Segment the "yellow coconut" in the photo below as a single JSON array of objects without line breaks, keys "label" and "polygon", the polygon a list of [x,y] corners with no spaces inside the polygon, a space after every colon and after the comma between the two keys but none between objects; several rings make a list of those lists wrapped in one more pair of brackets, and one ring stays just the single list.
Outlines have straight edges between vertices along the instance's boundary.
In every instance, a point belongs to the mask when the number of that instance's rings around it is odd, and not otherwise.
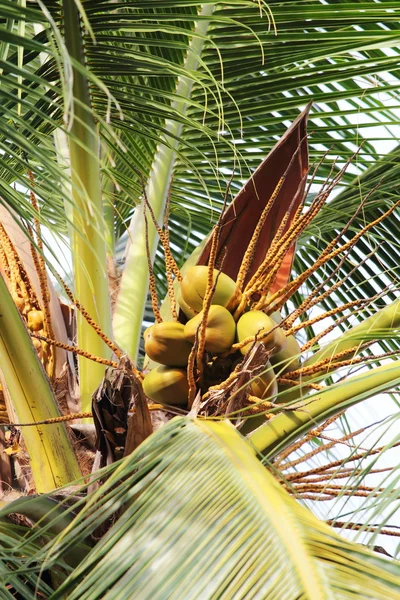
[{"label": "yellow coconut", "polygon": [[179,290],[177,294],[177,302],[180,308],[188,319],[194,318],[193,317],[197,314],[182,298],[180,290]]},{"label": "yellow coconut", "polygon": [[257,377],[252,379],[250,383],[251,394],[261,399],[267,400],[271,402],[275,402],[278,391],[278,386],[275,375],[274,371],[270,362],[265,365],[264,371]]},{"label": "yellow coconut", "polygon": [[282,374],[298,369],[300,366],[300,361],[301,349],[299,344],[293,335],[286,336],[287,343],[285,348],[281,351],[271,356],[270,360],[274,367],[276,373]]},{"label": "yellow coconut", "polygon": [[[203,309],[203,302],[207,286],[208,270],[208,266],[193,266],[188,269],[183,278],[180,285],[180,296],[184,303],[197,314]],[[225,274],[214,269],[213,276],[213,280],[216,285],[212,300],[212,304],[224,306],[232,312],[239,302],[239,298],[234,298],[236,287],[235,281]]]},{"label": "yellow coconut", "polygon": [[145,395],[156,403],[183,406],[187,404],[189,387],[187,380],[187,374],[186,369],[160,365],[149,372],[145,377],[143,384],[143,388]]},{"label": "yellow coconut", "polygon": [[[215,353],[221,353],[230,349],[234,341],[235,337],[236,327],[235,322],[230,312],[222,306],[216,305],[211,305],[208,315],[205,337],[205,349],[210,352]],[[203,311],[193,318],[185,325],[184,332],[185,339],[193,344],[195,340],[196,333],[201,323],[203,316]]]},{"label": "yellow coconut", "polygon": [[171,321],[170,323],[166,321],[161,323],[157,323],[148,328],[144,333],[145,351],[150,359],[163,365],[176,366],[186,366],[191,349],[191,345],[186,340],[184,336],[184,326],[180,323]]},{"label": "yellow coconut", "polygon": [[[286,337],[281,328],[275,326],[278,324],[270,317],[261,311],[254,310],[243,314],[240,318],[237,324],[237,339],[240,342],[249,337],[257,336],[257,339],[261,339],[264,333],[272,332],[264,338],[263,337],[262,341],[267,350],[271,350],[275,353],[282,351],[286,345]],[[241,352],[244,356],[250,349],[252,344],[250,343],[241,348]]]},{"label": "yellow coconut", "polygon": [[27,316],[28,316],[28,320],[27,324],[29,329],[32,331],[39,331],[44,328],[43,327],[44,317],[43,311],[34,309],[29,312]]},{"label": "yellow coconut", "polygon": [[32,341],[33,345],[37,352],[41,351],[42,350],[42,346],[40,340],[33,338],[32,337]]}]

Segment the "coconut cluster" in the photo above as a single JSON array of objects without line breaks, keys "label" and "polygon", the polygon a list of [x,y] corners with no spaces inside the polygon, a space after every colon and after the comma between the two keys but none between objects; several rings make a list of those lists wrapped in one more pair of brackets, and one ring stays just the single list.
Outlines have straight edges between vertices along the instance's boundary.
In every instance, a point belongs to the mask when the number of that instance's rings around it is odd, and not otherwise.
[{"label": "coconut cluster", "polygon": [[[275,371],[281,373],[298,368],[299,345],[293,336],[287,336],[279,326],[281,319],[279,312],[269,316],[258,310],[250,310],[241,315],[236,324],[233,314],[240,300],[237,295],[235,281],[225,274],[214,269],[213,277],[214,289],[205,329],[205,350],[213,356],[217,356],[229,352],[235,342],[242,342],[250,338],[249,343],[240,348],[241,355],[246,355],[256,339],[261,341],[271,354],[270,363],[265,364],[265,372],[251,382],[250,393],[262,399],[274,399],[278,390]],[[145,394],[156,403],[183,406],[187,404],[188,396],[187,363],[200,325],[203,319],[203,304],[208,282],[208,266],[195,266],[188,269],[181,282],[177,300],[182,311],[188,320],[186,324],[174,321],[166,321],[152,325],[144,333],[145,351],[148,357],[159,364],[146,375],[143,385]]]}]

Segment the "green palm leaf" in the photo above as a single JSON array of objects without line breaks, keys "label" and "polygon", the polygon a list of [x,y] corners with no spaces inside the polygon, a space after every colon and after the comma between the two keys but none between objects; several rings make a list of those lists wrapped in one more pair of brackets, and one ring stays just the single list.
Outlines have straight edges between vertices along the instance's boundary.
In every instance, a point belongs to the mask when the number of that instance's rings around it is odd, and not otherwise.
[{"label": "green palm leaf", "polygon": [[[223,171],[232,169],[235,152],[237,169],[232,189],[237,190],[311,96],[315,101],[311,119],[311,152],[316,157],[332,145],[331,157],[346,158],[362,137],[363,128],[382,123],[377,137],[393,137],[387,127],[398,121],[390,106],[398,88],[398,7],[394,1],[377,5],[366,2],[323,4],[315,0],[293,13],[293,2],[271,1],[261,14],[253,3],[241,1],[233,4],[205,2],[202,6],[215,6],[197,72],[184,72],[183,63],[194,24],[199,21],[197,4],[168,1],[149,8],[142,4],[91,2],[83,4],[92,31],[82,29],[90,77],[93,106],[111,159],[103,162],[104,176],[112,181],[113,217],[116,239],[125,231],[141,193],[140,174],[147,180],[159,140],[171,143],[164,126],[167,119],[183,123],[171,194],[172,205],[171,238],[178,256],[187,256],[210,229],[222,202],[223,174],[216,170],[215,148]],[[28,187],[26,157],[35,174],[36,190],[42,201],[41,219],[53,230],[67,231],[63,200],[71,201],[61,184],[67,174],[57,162],[51,131],[62,124],[62,117],[70,103],[69,57],[51,35],[50,17],[61,27],[61,2],[47,3],[48,15],[35,8],[7,4],[0,9],[8,27],[4,31],[2,85],[0,91],[4,118],[0,119],[2,199],[27,219],[33,212],[24,193],[9,186],[13,181]],[[193,94],[185,100],[188,108],[186,116],[172,109],[177,79],[183,75],[193,80]],[[363,171],[376,153],[374,144],[366,140],[356,164]],[[104,120],[107,115],[123,146],[119,145]],[[161,291],[165,291],[160,261],[156,265]],[[26,36],[18,36],[18,22],[26,21]],[[34,23],[44,26],[44,31],[31,36]],[[330,160],[321,167],[319,178],[326,176]],[[350,215],[350,204],[343,203],[344,215]],[[18,49],[23,48],[23,63],[18,60]],[[108,94],[97,84],[100,80],[108,87]],[[387,94],[388,102],[380,100],[382,89]],[[40,66],[40,53],[49,59]],[[320,223],[331,223],[327,215]],[[204,114],[204,102],[207,95],[207,110]]]},{"label": "green palm leaf", "polygon": [[[128,238],[126,231],[142,194],[142,181],[151,178],[153,161],[161,140],[166,148],[175,148],[171,194],[171,243],[181,264],[209,231],[221,207],[226,177],[236,168],[231,190],[237,191],[309,99],[315,99],[311,120],[311,156],[317,161],[325,151],[330,150],[316,177],[317,185],[325,179],[336,156],[339,164],[353,154],[362,138],[367,138],[352,167],[343,179],[344,190],[324,208],[298,244],[295,273],[299,273],[315,262],[320,251],[347,222],[369,190],[380,183],[344,240],[381,214],[397,195],[398,149],[380,159],[382,141],[397,143],[392,125],[397,124],[399,77],[398,45],[400,8],[395,0],[380,2],[300,2],[271,0],[260,15],[258,3],[244,1],[203,3],[201,7],[214,7],[197,67],[186,72],[184,64],[190,39],[203,40],[195,31],[201,6],[193,1],[161,0],[149,7],[147,2],[107,2],[92,0],[82,3],[91,31],[81,25],[87,63],[84,67],[71,60],[62,43],[62,2],[46,1],[46,13],[35,3],[27,7],[11,2],[1,4],[0,107],[0,201],[14,208],[17,214],[30,223],[34,212],[29,202],[27,168],[33,169],[42,222],[57,233],[66,233],[70,224],[65,210],[71,203],[68,171],[59,161],[52,133],[60,128],[71,141],[78,141],[69,129],[72,90],[69,75],[73,66],[88,77],[94,116],[102,139],[102,178],[104,197],[110,210],[101,232],[117,241],[117,249],[122,255]],[[329,291],[333,269],[338,268],[337,280],[346,278],[346,283],[321,302],[326,310],[361,297],[368,302],[354,315],[338,310],[343,330],[395,299],[398,282],[398,216],[393,214],[391,220],[370,231],[341,263],[340,259],[313,275],[291,299],[298,306],[318,284]],[[377,339],[383,351],[398,350],[398,341],[385,331]],[[157,253],[155,269],[161,294],[166,292],[161,251]],[[177,97],[176,86],[185,76],[193,85],[191,95]],[[311,325],[298,336],[304,341],[314,335]],[[375,278],[375,265],[384,265],[385,276]],[[167,126],[170,122],[181,127],[179,137]],[[354,272],[354,268],[371,252],[371,259]],[[380,125],[372,140],[368,127]],[[165,178],[164,193],[171,181]],[[33,30],[39,24],[44,31]]]},{"label": "green palm leaf", "polygon": [[[371,87],[370,75],[386,71],[390,74],[390,85],[377,76],[376,82],[392,97],[397,87],[398,6],[393,1],[377,7],[368,3],[339,3],[323,5],[315,0],[293,16],[293,2],[269,2],[276,27],[276,36],[266,9],[262,16],[252,2],[239,2],[229,9],[224,2],[216,3],[198,73],[188,74],[195,83],[181,138],[180,159],[176,167],[172,192],[173,203],[185,201],[188,209],[194,209],[194,200],[202,194],[205,207],[210,201],[199,186],[199,172],[205,181],[216,208],[221,205],[221,192],[214,168],[214,143],[218,145],[219,162],[231,169],[234,153],[232,147],[222,139],[218,142],[215,133],[224,128],[240,143],[244,179],[260,161],[306,101],[306,97],[315,97],[316,105],[311,120],[316,119],[312,138],[316,156],[321,152],[321,144],[333,146],[332,155],[348,156],[349,141],[354,142],[362,128],[382,121],[389,125],[397,121],[396,115],[379,98],[376,86]],[[140,4],[133,6],[92,1],[84,5],[96,41],[84,31],[87,63],[92,73],[103,81],[119,103],[125,118],[121,121],[119,111],[112,108],[110,114],[111,123],[119,132],[128,152],[121,152],[104,130],[116,164],[105,171],[122,187],[116,198],[116,219],[117,235],[122,233],[141,192],[137,169],[147,178],[166,118],[182,120],[182,116],[170,111],[177,78],[183,74],[182,66],[194,22],[198,20],[196,4],[159,3],[150,9]],[[25,18],[30,23],[43,23],[47,29],[33,39],[19,37],[13,30],[2,88],[7,102],[7,114],[20,124],[21,135],[15,140],[14,147],[25,147],[31,162],[40,155],[32,145],[43,144],[45,138],[34,134],[35,129],[47,135],[60,120],[64,107],[58,73],[53,61],[40,68],[38,61],[39,52],[57,56],[56,47],[47,43],[48,30],[47,19],[38,9],[3,8],[4,17]],[[96,113],[103,118],[110,106],[109,99],[93,80],[92,97]],[[40,179],[42,186],[47,181],[46,205],[54,205],[54,216],[62,223],[61,204],[57,206],[53,183],[48,174]],[[203,236],[209,228],[209,217],[204,218],[194,210],[192,226]],[[23,120],[17,118],[19,105],[15,92],[18,74],[22,77]],[[364,168],[375,147],[367,142],[359,159],[360,168]],[[54,169],[54,155],[41,153],[41,171]],[[60,3],[48,3],[52,18],[59,23]],[[18,66],[16,47],[24,47],[24,65]],[[8,151],[12,149],[9,129],[2,140]],[[204,113],[205,89],[208,96],[205,130],[201,125]],[[222,106],[225,125],[218,121]],[[337,103],[347,99],[347,110]],[[359,114],[356,127],[350,120]],[[241,184],[238,170],[235,186]],[[16,175],[9,174],[8,181],[14,181]],[[340,90],[333,84],[341,79]],[[329,134],[334,129],[337,141]],[[68,67],[64,53],[61,59]],[[21,155],[13,160],[21,163]],[[356,68],[358,79],[353,81]]]},{"label": "green palm leaf", "polygon": [[30,559],[38,550],[38,545],[33,542],[25,542],[23,554],[19,554],[14,549],[20,544],[27,532],[26,528],[15,525],[15,523],[5,523],[3,520],[0,524],[1,541],[0,554],[0,579],[2,586],[0,593],[1,600],[14,600],[16,592],[21,597],[27,600],[33,600],[38,597],[37,593],[41,594],[45,597],[52,593],[52,586],[43,580],[39,580],[36,572],[30,572],[24,569],[26,558]]},{"label": "green palm leaf", "polygon": [[250,448],[229,424],[196,422],[177,417],[148,440],[132,455],[102,473],[109,476],[98,492],[92,493],[71,525],[32,558],[53,568],[65,553],[107,519],[112,518],[125,505],[123,512],[105,535],[52,595],[52,599],[61,598],[126,598],[138,595],[142,598],[277,598],[281,600],[333,598],[397,598],[400,587],[400,570],[397,566],[339,537],[291,498],[268,471],[258,461]]}]

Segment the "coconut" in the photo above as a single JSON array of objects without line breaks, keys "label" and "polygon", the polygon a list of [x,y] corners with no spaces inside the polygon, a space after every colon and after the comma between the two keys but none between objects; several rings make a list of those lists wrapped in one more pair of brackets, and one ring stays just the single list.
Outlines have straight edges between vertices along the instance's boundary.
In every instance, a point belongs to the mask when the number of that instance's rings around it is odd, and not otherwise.
[{"label": "coconut", "polygon": [[271,402],[275,402],[278,391],[278,385],[276,379],[275,374],[270,362],[267,362],[263,371],[258,377],[252,378],[250,384],[251,394],[261,399],[268,400]]},{"label": "coconut", "polygon": [[145,351],[149,358],[154,361],[161,364],[171,366],[186,366],[191,349],[191,344],[187,342],[184,336],[184,325],[175,321],[156,323],[144,331]]},{"label": "coconut", "polygon": [[183,406],[187,404],[189,388],[187,377],[186,369],[171,367],[160,365],[149,372],[145,377],[143,384],[143,389],[146,396],[156,403],[171,405]]},{"label": "coconut", "polygon": [[283,374],[298,369],[300,366],[300,361],[301,349],[299,344],[293,334],[286,337],[287,344],[285,348],[279,352],[271,356],[270,360],[274,367],[276,373]]},{"label": "coconut", "polygon": [[[180,284],[180,297],[182,302],[181,306],[186,315],[184,306],[187,305],[192,312],[199,313],[203,308],[203,303],[207,287],[208,275],[208,266],[193,266],[188,269],[183,278]],[[233,311],[239,303],[240,298],[235,296],[236,285],[235,281],[225,274],[214,269],[213,274],[213,282],[216,283],[211,303],[226,307],[229,311]]]},{"label": "coconut", "polygon": [[[237,324],[237,338],[239,343],[249,337],[253,337],[257,336],[257,339],[261,339],[267,350],[271,350],[275,353],[280,352],[286,347],[286,337],[282,329],[278,327],[275,321],[270,317],[261,311],[255,310],[244,313],[240,318]],[[243,355],[247,354],[252,344],[251,342],[239,350]],[[271,333],[262,339],[263,334],[270,332]]]}]

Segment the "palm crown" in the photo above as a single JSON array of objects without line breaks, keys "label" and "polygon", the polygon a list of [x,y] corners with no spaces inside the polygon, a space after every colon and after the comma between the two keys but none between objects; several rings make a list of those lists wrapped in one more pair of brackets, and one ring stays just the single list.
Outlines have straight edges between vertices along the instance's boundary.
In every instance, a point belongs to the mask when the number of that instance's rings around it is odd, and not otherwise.
[{"label": "palm crown", "polygon": [[[384,515],[372,529],[378,534],[391,510],[396,469],[372,486],[366,478],[381,469],[367,458],[375,454],[382,460],[396,441],[391,435],[385,447],[375,440],[388,427],[387,420],[373,440],[361,439],[342,414],[346,408],[398,386],[398,248],[397,147],[382,156],[376,142],[396,139],[398,2],[227,2],[118,2],[3,2],[1,6],[1,155],[0,304],[0,360],[4,423],[37,423],[22,429],[23,447],[14,428],[8,425],[7,457],[0,465],[3,487],[34,488],[43,495],[3,503],[0,526],[4,537],[1,561],[9,596],[62,598],[169,597],[307,598],[344,597],[397,598],[399,586],[398,565],[341,538],[288,495],[307,500],[316,512],[319,500],[365,497],[341,525],[368,530],[377,501]],[[159,320],[186,320],[174,305],[181,275],[194,263],[210,265],[203,307],[205,316],[191,338],[186,398],[179,408],[149,401],[142,391],[143,329],[157,317],[159,298],[165,297]],[[259,329],[235,342],[233,358],[206,346],[206,321],[216,284],[211,279],[212,266],[232,274],[240,298],[229,308],[236,321],[248,309],[281,314],[272,329],[298,344],[289,357],[273,362],[276,348]],[[93,451],[77,442],[61,418],[72,421],[71,411],[86,419],[93,410],[99,451],[90,480],[71,490],[69,484],[92,469]],[[59,255],[45,230],[68,241],[73,261],[72,285],[68,287],[59,276]],[[70,308],[62,307],[45,274],[49,271]],[[256,168],[296,118],[291,130],[261,169]],[[94,433],[91,421],[74,426],[74,436]],[[269,373],[266,393],[250,386]],[[53,489],[64,485],[67,493],[56,501]],[[326,431],[335,421],[338,444]],[[236,209],[246,193],[244,219]],[[345,460],[337,447],[351,446]],[[342,521],[330,510],[329,522]],[[233,221],[241,226],[225,235]],[[310,109],[307,137],[304,125]]]}]

